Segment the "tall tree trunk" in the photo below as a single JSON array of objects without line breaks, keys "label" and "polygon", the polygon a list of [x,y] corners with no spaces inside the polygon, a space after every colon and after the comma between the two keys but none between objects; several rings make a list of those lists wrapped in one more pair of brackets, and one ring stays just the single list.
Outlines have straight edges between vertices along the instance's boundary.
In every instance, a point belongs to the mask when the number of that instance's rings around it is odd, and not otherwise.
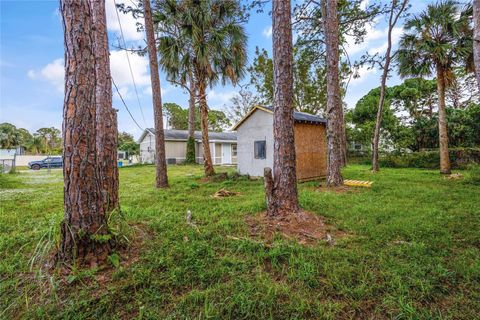
[{"label": "tall tree trunk", "polygon": [[379,171],[379,145],[380,133],[382,118],[383,110],[385,102],[386,87],[386,83],[388,76],[391,59],[392,37],[392,31],[398,19],[402,14],[407,4],[408,0],[399,0],[403,1],[396,12],[398,0],[392,0],[391,7],[389,15],[388,27],[387,44],[387,49],[385,55],[385,61],[383,67],[383,71],[381,79],[380,95],[376,119],[376,123],[375,128],[373,141],[372,156],[372,169],[375,173]]},{"label": "tall tree trunk", "polygon": [[215,171],[213,167],[209,142],[208,127],[208,107],[206,97],[206,82],[202,79],[198,79],[199,100],[201,116],[202,143],[203,147],[204,159],[204,166],[205,174],[207,177],[215,175]]},{"label": "tall tree trunk", "polygon": [[189,80],[189,102],[188,125],[188,138],[186,156],[186,163],[196,163],[195,152],[195,140],[194,136],[195,130],[195,108],[196,92],[196,88],[192,72],[190,72],[188,82]]},{"label": "tall tree trunk", "polygon": [[94,48],[96,76],[96,124],[97,128],[96,133],[97,164],[101,181],[103,204],[104,202],[104,211],[107,213],[119,208],[118,186],[117,147],[118,142],[117,119],[117,115],[112,106],[112,92],[108,40],[106,24],[105,2],[100,0],[92,0],[90,4],[93,19],[94,29]]},{"label": "tall tree trunk", "polygon": [[341,168],[344,162],[344,147],[342,147],[344,140],[343,111],[341,103],[339,75],[339,25],[337,11],[337,0],[323,0],[321,5],[324,19],[327,65],[327,141],[328,153],[327,157],[328,161],[327,174],[327,186],[338,186],[343,184],[343,178],[341,174]]},{"label": "tall tree trunk", "polygon": [[445,72],[441,66],[437,65],[437,79],[438,101],[438,115],[439,137],[440,168],[440,173],[445,174],[451,174],[451,169],[448,147],[448,136],[446,120],[445,90],[446,88],[445,76]]},{"label": "tall tree trunk", "polygon": [[273,205],[268,205],[268,215],[275,216],[294,213],[299,211],[296,172],[296,161],[294,131],[294,122],[293,113],[294,107],[293,76],[293,50],[292,41],[291,8],[290,0],[273,0],[272,5],[272,21],[274,89],[274,115],[273,124],[274,146],[273,158],[274,162],[273,166]]},{"label": "tall tree trunk", "polygon": [[475,63],[475,72],[478,86],[480,92],[480,0],[473,0],[473,20],[474,24],[473,39],[474,65]]},{"label": "tall tree trunk", "polygon": [[156,161],[156,188],[168,188],[168,181],[166,161],[162,110],[161,91],[157,54],[154,30],[150,4],[150,0],[144,0],[145,29],[147,38],[147,46],[149,58],[152,92],[154,111],[155,141]]},{"label": "tall tree trunk", "polygon": [[342,99],[340,94],[340,104],[341,108],[340,115],[340,119],[341,119],[340,123],[341,129],[340,127],[341,137],[341,146],[340,144],[341,152],[341,167],[346,167],[347,165],[347,138],[345,124],[343,108]]},{"label": "tall tree trunk", "polygon": [[63,115],[64,197],[64,219],[61,226],[61,241],[56,260],[67,263],[76,263],[93,266],[105,260],[110,251],[110,245],[108,239],[108,229],[101,194],[102,189],[96,162],[96,78],[94,45],[93,22],[88,1],[61,0],[61,11],[63,20],[65,47],[65,94]]}]

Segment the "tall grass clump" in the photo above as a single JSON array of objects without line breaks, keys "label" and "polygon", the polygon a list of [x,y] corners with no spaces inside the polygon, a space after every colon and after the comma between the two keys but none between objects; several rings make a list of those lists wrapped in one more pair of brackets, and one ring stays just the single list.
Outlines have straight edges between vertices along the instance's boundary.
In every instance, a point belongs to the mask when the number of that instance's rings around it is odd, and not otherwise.
[{"label": "tall grass clump", "polygon": [[466,183],[476,185],[480,185],[480,165],[470,165],[468,169],[467,176],[465,180]]}]

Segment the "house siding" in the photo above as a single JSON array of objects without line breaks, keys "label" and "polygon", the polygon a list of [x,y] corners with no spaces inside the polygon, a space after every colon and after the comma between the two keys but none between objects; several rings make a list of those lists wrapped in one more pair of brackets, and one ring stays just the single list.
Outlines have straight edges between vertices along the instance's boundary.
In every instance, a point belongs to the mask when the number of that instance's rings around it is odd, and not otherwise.
[{"label": "house siding", "polygon": [[[237,152],[238,170],[240,174],[248,174],[252,176],[263,176],[264,167],[269,167],[273,168],[273,115],[262,110],[257,110],[240,126],[237,129]],[[261,141],[266,140],[266,159],[255,159],[254,154],[254,141]]]},{"label": "house siding", "polygon": [[140,159],[141,163],[154,163],[155,161],[155,137],[152,133],[148,133],[140,143]]},{"label": "house siding", "polygon": [[[179,140],[180,141],[170,140],[166,140],[165,144],[166,158],[168,163],[168,159],[175,159],[175,163],[182,163],[186,158],[187,141]],[[140,163],[155,163],[155,136],[149,132],[143,139],[140,143]],[[195,151],[196,159],[197,163],[202,164],[204,163],[203,147],[201,142],[195,141]],[[212,158],[215,157],[214,152],[217,144],[221,146],[223,143],[215,143],[210,143],[210,147],[212,154]],[[234,160],[232,156],[232,162],[236,164],[236,157]],[[214,162],[216,164],[221,164],[221,160]],[[217,156],[221,157],[221,152]],[[232,145],[229,141],[228,146]]]}]

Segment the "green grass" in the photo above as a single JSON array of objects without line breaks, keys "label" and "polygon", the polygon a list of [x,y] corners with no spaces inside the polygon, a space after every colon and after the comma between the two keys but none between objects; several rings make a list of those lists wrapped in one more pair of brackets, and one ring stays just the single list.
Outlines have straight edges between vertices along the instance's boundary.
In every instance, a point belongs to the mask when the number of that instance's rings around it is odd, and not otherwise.
[{"label": "green grass", "polygon": [[[198,166],[169,166],[171,189],[158,191],[154,187],[154,166],[144,166],[120,169],[121,204],[124,217],[130,225],[144,224],[151,235],[143,244],[138,262],[114,269],[111,281],[97,282],[96,270],[76,272],[69,285],[61,285],[58,275],[40,277],[37,264],[30,270],[30,257],[40,255],[44,247],[58,236],[58,225],[62,218],[63,184],[60,171],[21,172],[13,175],[0,175],[0,319],[129,319],[134,317],[146,319],[395,319],[476,319],[480,313],[480,187],[457,180],[446,180],[435,171],[416,169],[385,169],[374,176],[366,166],[355,165],[344,169],[344,177],[351,179],[374,180],[373,188],[347,193],[315,192],[312,182],[299,185],[301,207],[326,217],[327,221],[350,234],[331,247],[321,243],[312,247],[305,247],[278,237],[270,247],[249,239],[245,216],[265,210],[262,182],[243,179],[209,183],[201,183],[202,168]],[[242,193],[238,197],[214,199],[209,196],[222,187]],[[200,233],[185,223],[186,210],[191,210]]]}]

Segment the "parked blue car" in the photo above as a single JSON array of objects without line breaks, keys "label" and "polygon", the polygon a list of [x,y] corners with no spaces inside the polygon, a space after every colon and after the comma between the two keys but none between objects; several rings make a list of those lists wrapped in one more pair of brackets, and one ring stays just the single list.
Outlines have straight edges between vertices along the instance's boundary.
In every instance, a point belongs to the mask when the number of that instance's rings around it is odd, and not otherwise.
[{"label": "parked blue car", "polygon": [[39,170],[42,168],[62,168],[63,166],[63,161],[62,157],[46,157],[48,158],[38,161],[33,161],[28,163],[28,167],[33,170]]}]

